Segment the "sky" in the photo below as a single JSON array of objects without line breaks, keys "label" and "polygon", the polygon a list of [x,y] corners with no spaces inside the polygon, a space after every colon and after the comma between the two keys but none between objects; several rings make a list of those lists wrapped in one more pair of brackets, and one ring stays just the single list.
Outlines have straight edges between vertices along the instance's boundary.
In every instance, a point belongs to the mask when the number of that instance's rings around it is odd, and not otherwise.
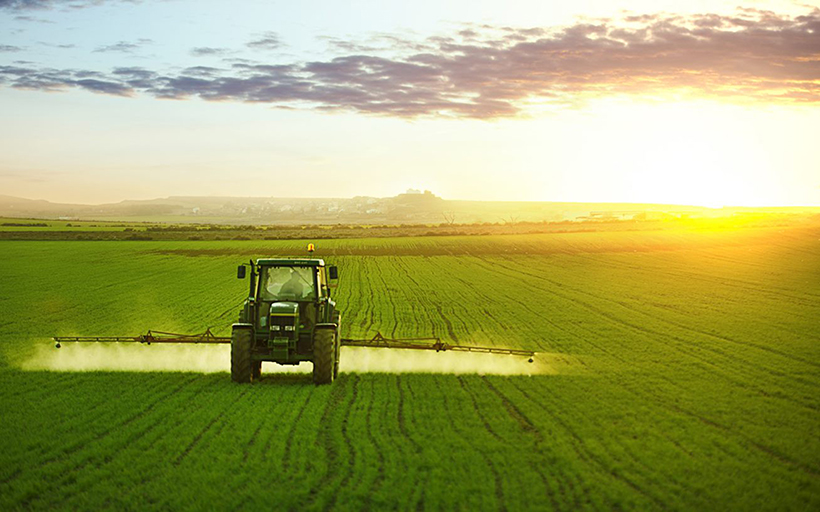
[{"label": "sky", "polygon": [[820,1],[653,1],[423,0],[412,2],[303,0],[299,2],[251,0],[0,0],[0,194],[59,202],[100,203],[183,195],[305,197],[393,196],[409,188],[428,189],[447,199],[662,203],[713,206],[820,206]]}]

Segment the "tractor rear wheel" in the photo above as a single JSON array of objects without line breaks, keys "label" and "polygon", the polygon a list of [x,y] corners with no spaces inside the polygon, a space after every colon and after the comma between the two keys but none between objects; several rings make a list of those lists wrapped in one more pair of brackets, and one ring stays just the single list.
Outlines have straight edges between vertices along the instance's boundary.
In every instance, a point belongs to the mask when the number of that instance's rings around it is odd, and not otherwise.
[{"label": "tractor rear wheel", "polygon": [[231,351],[231,375],[232,381],[239,383],[250,383],[252,380],[252,362],[251,358],[252,342],[252,329],[240,328],[232,330]]},{"label": "tractor rear wheel", "polygon": [[334,378],[335,356],[336,351],[335,342],[335,332],[331,329],[317,329],[315,333],[313,356],[313,379],[315,384],[319,385],[332,383]]}]

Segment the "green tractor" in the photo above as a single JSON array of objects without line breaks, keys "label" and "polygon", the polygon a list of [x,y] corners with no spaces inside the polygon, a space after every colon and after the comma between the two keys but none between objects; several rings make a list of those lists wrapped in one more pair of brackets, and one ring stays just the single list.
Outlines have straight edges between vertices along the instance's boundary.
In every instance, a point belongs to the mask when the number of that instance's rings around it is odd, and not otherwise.
[{"label": "green tractor", "polygon": [[[231,344],[230,359],[231,379],[238,383],[251,383],[260,379],[262,363],[267,361],[285,365],[297,365],[306,361],[313,362],[313,381],[317,384],[331,384],[338,375],[340,346],[356,347],[469,352],[526,356],[533,363],[534,351],[520,349],[449,344],[436,337],[388,338],[377,332],[372,338],[356,339],[341,338],[341,316],[330,293],[338,285],[338,271],[336,266],[326,266],[323,259],[278,257],[253,260],[238,267],[237,278],[246,279],[250,268],[249,292],[240,312],[238,321],[232,325],[231,337],[214,335],[209,328],[199,334],[186,334],[149,330],[145,334],[102,336],[53,336],[57,348],[66,343],[138,343],[147,345],[158,344]],[[308,244],[308,251],[311,256],[315,245]]]},{"label": "green tractor", "polygon": [[269,361],[284,365],[297,365],[305,361],[313,362],[313,379],[316,384],[331,384],[338,374],[339,366],[341,316],[331,296],[331,290],[338,284],[338,272],[336,266],[326,266],[323,259],[275,258],[258,260],[238,267],[237,278],[245,279],[250,268],[249,294],[239,314],[239,321],[232,325],[231,346],[231,377],[234,382],[249,383],[260,379],[262,362]]}]

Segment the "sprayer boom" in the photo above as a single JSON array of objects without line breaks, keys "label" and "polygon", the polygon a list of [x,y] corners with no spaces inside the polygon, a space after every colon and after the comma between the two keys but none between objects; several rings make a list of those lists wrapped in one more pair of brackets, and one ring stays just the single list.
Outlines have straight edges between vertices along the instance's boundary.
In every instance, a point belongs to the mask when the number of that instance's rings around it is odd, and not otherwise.
[{"label": "sprayer boom", "polygon": [[450,351],[458,351],[482,353],[500,354],[524,356],[530,358],[534,357],[535,352],[527,350],[492,347],[484,347],[465,345],[457,345],[445,343],[436,337],[404,338],[386,338],[379,331],[372,339],[353,339],[341,338],[341,346],[351,346],[377,348],[410,349],[421,350]]},{"label": "sprayer boom", "polygon": [[[378,332],[372,339],[355,339],[343,338],[339,341],[341,346],[349,346],[375,348],[409,349],[418,350],[453,351],[514,355],[532,358],[536,353],[532,351],[517,349],[448,344],[435,337],[401,338],[387,338]],[[130,337],[126,336],[55,336],[56,347],[60,349],[61,343],[72,342],[130,342],[150,344],[154,343],[231,344],[231,337],[216,336],[208,329],[201,334],[181,334],[150,330],[145,334]]]},{"label": "sprayer boom", "polygon": [[221,337],[213,335],[209,328],[201,334],[181,334],[149,330],[146,334],[131,337],[125,336],[56,336],[52,338],[56,343],[56,348],[60,348],[61,343],[70,342],[134,342],[150,344],[155,343],[192,343],[196,344],[203,343],[217,344],[222,343],[231,343],[231,337]]}]

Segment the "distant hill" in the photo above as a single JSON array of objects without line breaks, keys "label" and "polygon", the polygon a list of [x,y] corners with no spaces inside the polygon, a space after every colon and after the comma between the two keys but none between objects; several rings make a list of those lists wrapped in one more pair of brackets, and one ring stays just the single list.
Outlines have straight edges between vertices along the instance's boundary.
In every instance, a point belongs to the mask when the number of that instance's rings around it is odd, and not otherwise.
[{"label": "distant hill", "polygon": [[502,223],[583,220],[639,219],[690,216],[721,216],[753,211],[792,213],[810,211],[820,214],[820,208],[734,208],[714,209],[694,206],[661,204],[485,201],[446,200],[426,191],[422,193],[414,192],[383,198],[360,196],[349,198],[206,197],[176,196],[146,200],[128,200],[116,203],[94,205],[57,203],[0,195],[0,217],[56,219],[145,221],[199,223],[254,224],[380,224]]}]

